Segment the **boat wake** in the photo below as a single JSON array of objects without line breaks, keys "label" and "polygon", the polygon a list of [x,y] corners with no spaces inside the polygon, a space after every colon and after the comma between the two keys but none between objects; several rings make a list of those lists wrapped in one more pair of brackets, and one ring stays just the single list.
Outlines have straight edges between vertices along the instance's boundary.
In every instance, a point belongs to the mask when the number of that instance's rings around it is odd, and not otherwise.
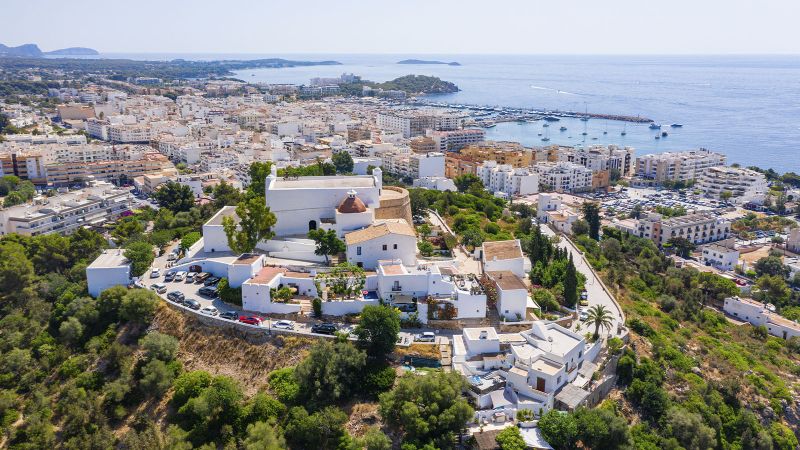
[{"label": "boat wake", "polygon": [[532,89],[550,91],[554,92],[558,94],[571,95],[576,96],[581,94],[572,93],[567,91],[565,91],[559,90],[551,88],[533,85],[530,85],[531,90]]}]

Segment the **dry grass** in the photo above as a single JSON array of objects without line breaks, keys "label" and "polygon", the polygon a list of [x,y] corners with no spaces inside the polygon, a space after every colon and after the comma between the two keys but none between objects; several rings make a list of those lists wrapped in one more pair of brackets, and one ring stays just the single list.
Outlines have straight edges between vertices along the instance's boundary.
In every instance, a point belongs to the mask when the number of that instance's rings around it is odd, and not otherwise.
[{"label": "dry grass", "polygon": [[176,337],[181,342],[178,358],[186,370],[205,370],[214,375],[226,375],[238,380],[247,396],[254,394],[267,383],[267,376],[272,370],[294,365],[301,361],[314,341],[306,338],[283,336],[252,335],[233,329],[209,326],[203,324],[197,320],[164,306],[160,308],[153,323],[153,328]]},{"label": "dry grass", "polygon": [[434,344],[412,344],[408,347],[396,347],[395,351],[394,353],[401,359],[406,355],[428,358],[438,359],[440,355],[439,350],[439,346]]}]

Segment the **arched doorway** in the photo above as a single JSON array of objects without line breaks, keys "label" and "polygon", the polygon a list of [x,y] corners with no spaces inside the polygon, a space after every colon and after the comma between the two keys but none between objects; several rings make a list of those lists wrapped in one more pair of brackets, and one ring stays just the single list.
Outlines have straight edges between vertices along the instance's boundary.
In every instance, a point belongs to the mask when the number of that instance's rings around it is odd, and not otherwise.
[{"label": "arched doorway", "polygon": [[309,231],[318,229],[317,228],[317,224],[316,220],[311,220],[308,225],[309,229]]}]

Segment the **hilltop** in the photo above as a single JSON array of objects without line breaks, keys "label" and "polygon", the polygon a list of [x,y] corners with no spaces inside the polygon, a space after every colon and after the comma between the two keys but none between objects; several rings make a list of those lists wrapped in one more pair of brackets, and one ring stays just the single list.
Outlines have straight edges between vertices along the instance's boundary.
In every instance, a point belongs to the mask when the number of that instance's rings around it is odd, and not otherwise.
[{"label": "hilltop", "polygon": [[99,55],[99,52],[95,49],[83,47],[70,47],[68,48],[60,49],[44,53],[48,55],[58,56],[60,55],[71,56],[80,56]]},{"label": "hilltop", "polygon": [[409,95],[431,94],[452,93],[461,90],[454,83],[442,80],[436,76],[415,75],[411,74],[381,83],[365,80],[340,85],[341,92],[352,95],[361,95],[362,89],[365,86],[377,89],[402,91]]}]

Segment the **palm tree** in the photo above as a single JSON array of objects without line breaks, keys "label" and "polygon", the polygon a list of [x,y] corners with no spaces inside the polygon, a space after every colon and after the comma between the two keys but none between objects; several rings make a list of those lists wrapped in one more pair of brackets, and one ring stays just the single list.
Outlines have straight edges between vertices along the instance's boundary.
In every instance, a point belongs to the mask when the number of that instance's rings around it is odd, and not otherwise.
[{"label": "palm tree", "polygon": [[613,322],[613,315],[602,305],[595,305],[588,309],[588,318],[587,322],[595,326],[594,339],[599,338],[599,331],[601,326],[610,332]]}]

